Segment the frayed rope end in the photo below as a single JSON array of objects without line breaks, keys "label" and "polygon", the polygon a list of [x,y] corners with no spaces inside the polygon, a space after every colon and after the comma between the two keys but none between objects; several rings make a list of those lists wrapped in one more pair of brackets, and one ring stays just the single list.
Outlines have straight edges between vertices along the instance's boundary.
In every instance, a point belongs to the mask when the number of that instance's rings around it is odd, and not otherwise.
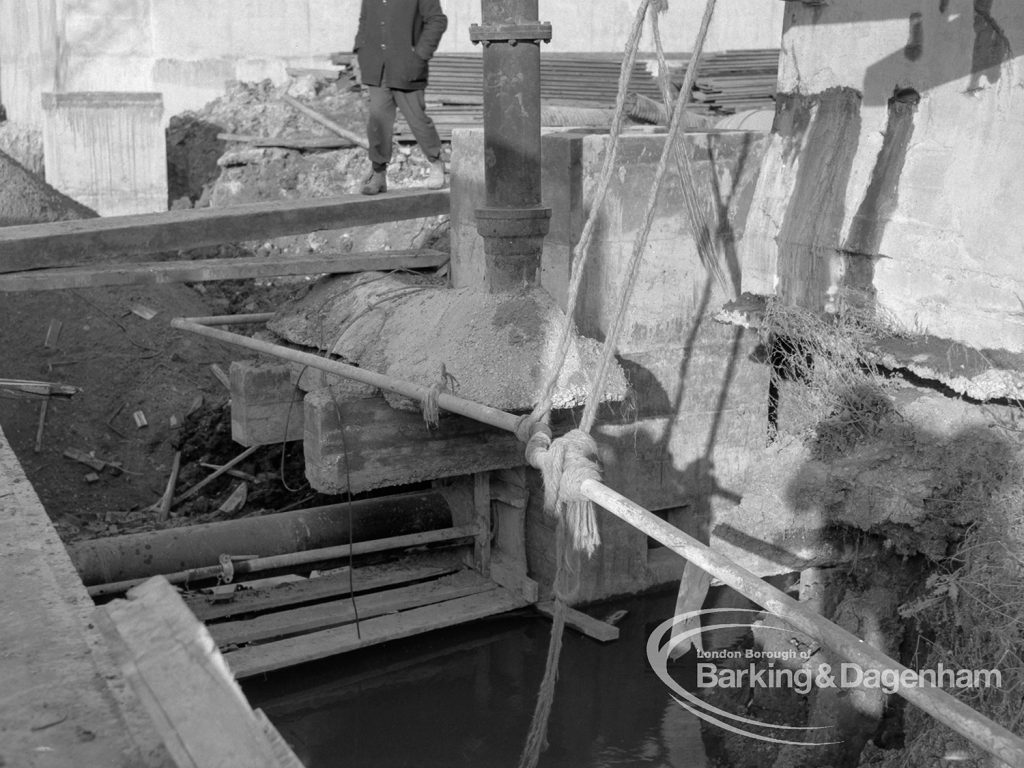
[{"label": "frayed rope end", "polygon": [[593,504],[582,494],[582,485],[587,480],[601,480],[596,443],[588,433],[577,429],[551,442],[550,447],[540,462],[545,492],[545,510],[553,516],[563,518],[574,549],[590,556],[601,543]]}]

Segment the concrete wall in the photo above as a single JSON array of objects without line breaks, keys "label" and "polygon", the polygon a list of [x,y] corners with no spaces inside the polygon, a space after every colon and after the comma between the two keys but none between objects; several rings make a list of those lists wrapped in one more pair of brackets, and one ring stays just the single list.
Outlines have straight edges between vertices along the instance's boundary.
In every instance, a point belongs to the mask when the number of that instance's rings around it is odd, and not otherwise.
[{"label": "concrete wall", "polygon": [[[40,92],[127,90],[163,92],[167,116],[202,105],[222,94],[226,80],[284,79],[286,66],[324,66],[329,52],[350,50],[358,21],[359,0],[233,0],[226,2],[195,0],[0,0],[0,96],[12,120],[38,126],[42,123]],[[540,17],[554,23],[554,38],[549,51],[619,51],[624,45],[637,3],[624,0],[600,0],[581,14],[576,4],[541,0]],[[751,47],[776,47],[781,32],[782,4],[773,0],[720,0],[718,18],[709,35],[708,50]],[[704,0],[675,0],[663,21],[663,34],[668,50],[689,50]],[[443,0],[451,24],[440,49],[447,52],[473,51],[467,28],[480,20],[480,0]]]},{"label": "concrete wall", "polygon": [[166,211],[168,195],[166,154],[161,97],[158,93],[44,93],[43,104],[45,114],[43,136],[47,183],[103,216],[124,215]]},{"label": "concrete wall", "polygon": [[[1024,351],[1024,272],[1020,255],[1024,240],[1024,184],[1024,104],[1020,52],[1024,50],[1024,4],[1013,0],[946,0],[929,4],[913,0],[836,0],[816,8],[788,2],[776,132],[767,153],[744,248],[744,289],[760,293],[778,292],[796,304],[832,309],[848,291],[876,292],[879,305],[910,329],[924,331],[974,347]],[[920,102],[905,92],[893,100],[900,89],[916,89]]]},{"label": "concrete wall", "polygon": [[[682,200],[679,176],[670,170],[658,200],[653,227],[617,355],[631,385],[632,401],[603,416],[595,430],[607,484],[650,509],[661,510],[676,525],[707,539],[720,516],[741,497],[749,471],[760,455],[767,433],[768,369],[756,359],[757,334],[714,322],[713,315],[734,293],[740,279],[732,243],[742,238],[766,136],[747,132],[688,133],[684,144],[693,164],[699,199],[710,201],[723,213],[727,287],[716,284],[701,265]],[[599,215],[583,287],[585,297],[575,317],[580,331],[602,340],[608,328],[665,139],[664,134],[636,133],[623,137],[620,164]],[[541,283],[564,305],[572,246],[578,240],[610,139],[605,135],[553,130],[543,136],[543,199],[554,208],[550,232],[545,242]],[[581,566],[582,600],[594,600],[678,579],[681,559],[648,549],[645,535],[604,515],[599,519],[603,544],[599,555]],[[472,211],[484,201],[482,131],[466,130],[454,134],[452,174],[452,275],[457,286],[483,285],[482,246],[476,233]],[[531,570],[543,583],[553,575],[553,531],[539,506],[530,506],[527,543]],[[765,562],[744,561],[767,573]]]}]

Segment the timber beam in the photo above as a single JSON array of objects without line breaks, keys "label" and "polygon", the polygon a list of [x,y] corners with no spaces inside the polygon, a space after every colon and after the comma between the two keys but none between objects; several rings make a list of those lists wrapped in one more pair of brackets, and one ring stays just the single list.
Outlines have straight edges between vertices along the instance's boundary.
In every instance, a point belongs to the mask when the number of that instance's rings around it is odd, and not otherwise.
[{"label": "timber beam", "polygon": [[449,214],[449,194],[447,190],[415,190],[370,197],[355,195],[307,200],[293,200],[253,203],[227,207],[169,211],[161,213],[65,221],[0,228],[0,273],[55,267],[69,267],[111,260],[111,256],[171,252],[227,243],[270,239],[285,236]]},{"label": "timber beam", "polygon": [[412,249],[376,253],[316,254],[300,257],[279,256],[273,257],[216,258],[178,261],[152,261],[125,263],[98,263],[86,266],[32,270],[0,274],[0,291],[13,292],[69,289],[101,286],[150,285],[180,282],[202,282],[270,277],[350,273],[366,271],[388,271],[398,269],[426,269],[440,266],[449,260],[449,255],[431,249]]}]

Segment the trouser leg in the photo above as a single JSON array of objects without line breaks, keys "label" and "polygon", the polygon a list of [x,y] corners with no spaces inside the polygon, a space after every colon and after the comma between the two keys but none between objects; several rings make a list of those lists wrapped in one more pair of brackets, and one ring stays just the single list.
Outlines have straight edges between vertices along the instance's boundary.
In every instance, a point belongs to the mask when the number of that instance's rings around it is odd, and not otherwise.
[{"label": "trouser leg", "polygon": [[369,97],[369,115],[367,125],[367,136],[369,147],[369,158],[375,171],[384,171],[392,156],[393,135],[396,113],[395,91],[383,86],[367,86]]},{"label": "trouser leg", "polygon": [[435,124],[426,112],[425,94],[423,90],[405,91],[392,91],[394,99],[406,120],[422,151],[428,160],[434,161],[441,157],[442,145]]}]

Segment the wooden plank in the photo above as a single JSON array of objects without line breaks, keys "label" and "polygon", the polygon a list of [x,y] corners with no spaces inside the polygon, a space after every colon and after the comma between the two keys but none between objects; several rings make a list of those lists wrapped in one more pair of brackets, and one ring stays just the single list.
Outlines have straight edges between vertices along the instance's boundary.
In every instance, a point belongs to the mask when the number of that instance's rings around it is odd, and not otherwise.
[{"label": "wooden plank", "polygon": [[121,285],[150,285],[180,282],[199,282],[281,276],[354,273],[364,271],[403,269],[423,269],[436,267],[448,262],[449,255],[431,249],[413,249],[376,253],[338,254],[319,254],[301,257],[216,258],[184,261],[157,261],[109,264],[13,272],[0,275],[0,291],[10,292],[63,289]]},{"label": "wooden plank", "polygon": [[[94,608],[58,534],[0,429],[0,592],[0,753],[8,766],[48,766],[54,768],[76,768],[80,766],[138,766],[166,768],[169,760],[147,714],[114,665],[93,620]],[[94,734],[96,738],[84,739],[82,733]]]},{"label": "wooden plank", "polygon": [[505,554],[499,550],[494,550],[492,554],[489,577],[496,583],[508,590],[519,595],[527,604],[535,604],[539,599],[539,584],[528,576],[525,564],[507,558]]},{"label": "wooden plank", "polygon": [[256,618],[211,625],[208,629],[219,647],[256,642],[334,627],[353,622],[357,613],[360,621],[371,618],[496,589],[497,585],[470,570],[427,582],[357,597],[353,600],[349,598],[336,599],[329,602],[264,615]]},{"label": "wooden plank", "polygon": [[[573,608],[567,608],[566,625],[600,642],[610,642],[618,639],[620,633],[618,627],[599,620]],[[553,617],[553,603],[548,601],[535,604],[536,609],[549,618]]]},{"label": "wooden plank", "polygon": [[479,531],[474,543],[474,558],[476,569],[482,576],[488,576],[491,562],[491,537],[492,533],[491,514],[490,472],[479,472],[473,475],[473,504],[475,521]]},{"label": "wooden plank", "polygon": [[65,221],[0,228],[0,273],[55,267],[69,267],[98,262],[112,255],[154,253],[189,249],[218,244],[271,239],[277,237],[449,214],[449,190],[408,190],[374,196],[352,195],[327,198],[252,203],[220,208],[178,210],[159,213]]},{"label": "wooden plank", "polygon": [[[282,585],[268,589],[243,590],[235,593],[231,602],[224,602],[222,598],[205,595],[187,596],[186,602],[197,618],[204,621],[271,610],[287,606],[294,606],[350,595],[350,579],[347,571],[329,576],[313,578],[306,581]],[[401,563],[397,565],[365,567],[357,569],[352,573],[351,582],[357,594],[439,577],[453,572],[458,566],[412,565]]]},{"label": "wooden plank", "polygon": [[332,656],[365,647],[479,619],[524,607],[526,603],[518,596],[500,588],[487,592],[360,622],[358,637],[355,625],[325,630],[298,637],[241,649],[224,655],[229,665],[239,679]]},{"label": "wooden plank", "polygon": [[118,600],[96,610],[96,617],[101,630],[114,645],[130,684],[142,700],[174,761],[181,768],[216,766],[223,768],[280,768],[285,765],[294,765],[294,759],[281,760],[282,746],[268,738],[264,725],[255,715],[206,631],[190,612],[172,586],[161,577],[155,577],[130,592],[128,600]]},{"label": "wooden plank", "polygon": [[246,143],[256,147],[275,147],[297,149],[325,149],[346,148],[356,146],[352,141],[336,135],[326,136],[300,135],[269,137],[241,134],[221,133],[217,135],[218,140],[229,142]]},{"label": "wooden plank", "polygon": [[523,464],[522,446],[512,433],[454,414],[443,414],[437,429],[426,429],[421,414],[393,409],[382,397],[336,401],[329,391],[307,393],[304,402],[304,414],[306,475],[313,488],[325,493],[358,493],[378,488],[464,475]]}]

